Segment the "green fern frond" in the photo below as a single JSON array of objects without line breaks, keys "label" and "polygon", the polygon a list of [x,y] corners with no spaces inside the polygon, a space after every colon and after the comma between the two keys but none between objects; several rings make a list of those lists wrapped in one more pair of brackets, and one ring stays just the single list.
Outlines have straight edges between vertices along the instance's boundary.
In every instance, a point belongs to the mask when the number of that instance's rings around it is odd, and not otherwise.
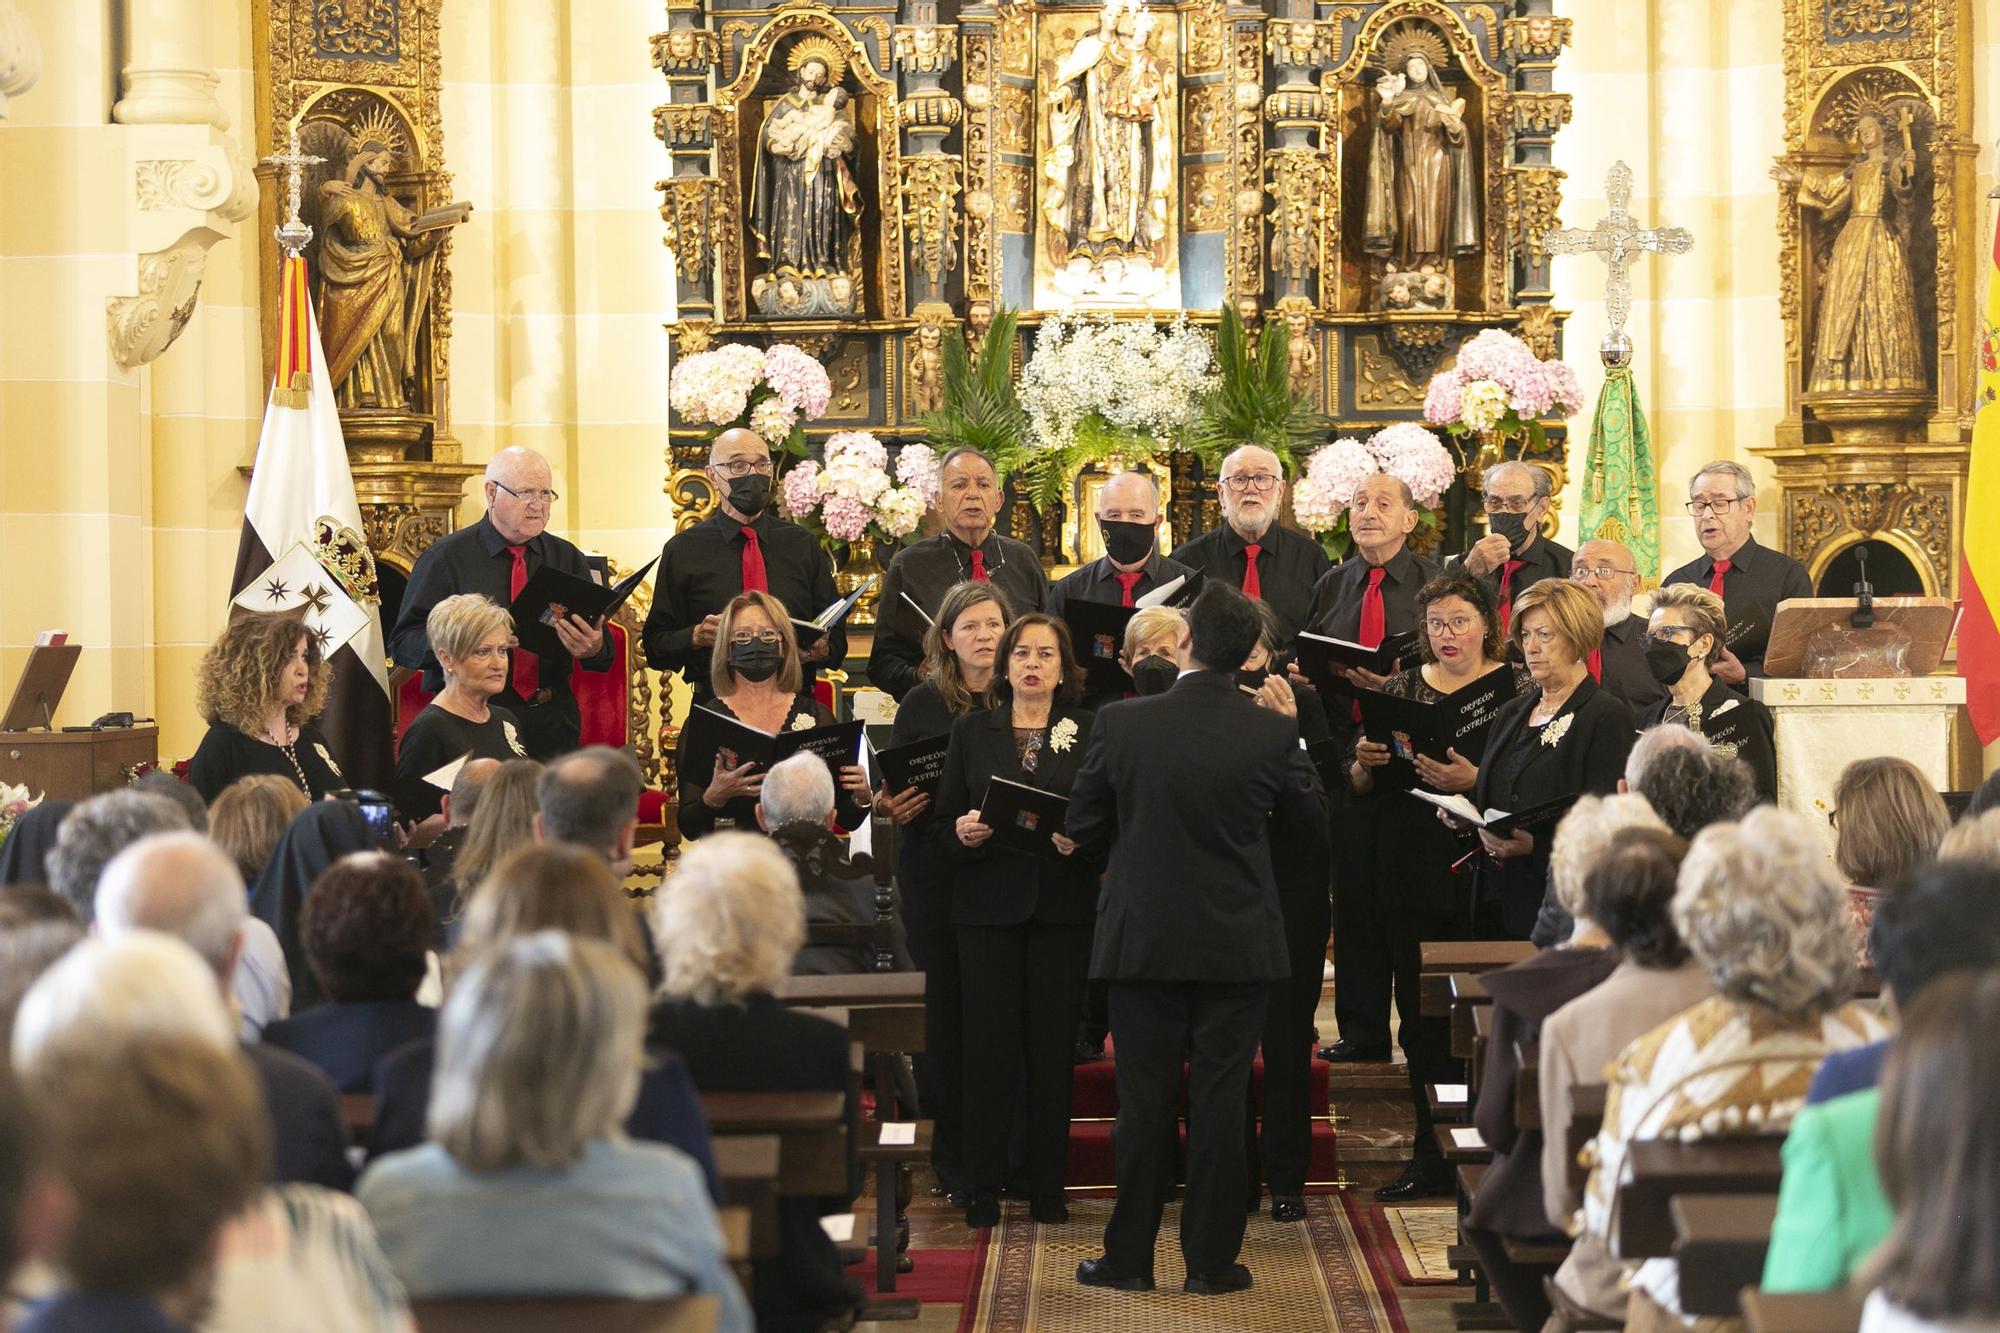
[{"label": "green fern frond", "polygon": [[949,331],[942,345],[944,381],[941,406],[923,417],[921,424],[928,442],[941,452],[960,447],[979,449],[1001,466],[1001,458],[1012,455],[1026,435],[1028,418],[1018,399],[1011,370],[1011,357],[1016,317],[1010,310],[997,313],[975,359],[958,330]]}]

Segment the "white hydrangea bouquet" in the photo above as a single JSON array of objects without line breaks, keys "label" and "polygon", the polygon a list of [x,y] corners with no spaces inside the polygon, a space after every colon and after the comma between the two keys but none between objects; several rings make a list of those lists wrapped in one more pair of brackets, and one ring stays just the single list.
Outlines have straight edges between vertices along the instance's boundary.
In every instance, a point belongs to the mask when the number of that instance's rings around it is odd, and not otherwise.
[{"label": "white hydrangea bouquet", "polygon": [[1488,443],[1480,458],[1498,462],[1497,442],[1522,437],[1525,452],[1540,452],[1546,441],[1541,419],[1552,415],[1567,417],[1578,411],[1583,397],[1575,373],[1560,360],[1541,361],[1521,338],[1498,329],[1487,329],[1461,347],[1453,367],[1434,376],[1427,387],[1424,418],[1454,437],[1477,436]]},{"label": "white hydrangea bouquet", "polygon": [[1342,560],[1353,547],[1348,525],[1349,508],[1361,483],[1372,474],[1386,473],[1408,486],[1421,512],[1414,538],[1441,530],[1441,501],[1457,476],[1457,460],[1433,432],[1411,422],[1387,426],[1364,441],[1353,437],[1342,437],[1313,451],[1293,491],[1293,514],[1303,528],[1314,533],[1331,558]]},{"label": "white hydrangea bouquet", "polygon": [[907,443],[898,450],[892,471],[887,447],[876,436],[865,431],[846,431],[828,437],[821,460],[807,459],[792,466],[785,474],[779,489],[780,510],[816,533],[825,547],[845,545],[870,537],[894,547],[916,531],[925,513],[936,504],[939,486],[939,458],[933,449],[922,443]]},{"label": "white hydrangea bouquet", "polygon": [[29,810],[40,804],[43,796],[31,794],[26,786],[0,783],[0,843],[4,843],[16,821]]},{"label": "white hydrangea bouquet", "polygon": [[802,458],[806,451],[803,423],[823,415],[831,399],[830,379],[820,363],[796,345],[780,343],[764,349],[741,344],[727,344],[680,359],[669,376],[670,407],[686,422],[719,428],[748,427],[777,450]]}]

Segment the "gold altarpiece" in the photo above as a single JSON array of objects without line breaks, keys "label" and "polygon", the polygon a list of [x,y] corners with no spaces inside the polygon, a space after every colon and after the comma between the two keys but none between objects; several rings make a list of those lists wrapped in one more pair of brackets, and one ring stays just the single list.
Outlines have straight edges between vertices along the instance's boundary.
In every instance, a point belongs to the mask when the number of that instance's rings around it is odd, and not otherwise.
[{"label": "gold altarpiece", "polygon": [[1758,448],[1777,468],[1783,543],[1830,595],[1847,595],[1855,547],[1867,544],[1878,591],[1887,576],[1912,593],[1956,595],[1978,340],[1980,186],[1972,130],[1971,7],[1956,0],[1785,0],[1785,155],[1773,170],[1780,194],[1781,305],[1785,332],[1786,411],[1771,445]]},{"label": "gold altarpiece", "polygon": [[[1062,309],[1213,322],[1227,301],[1254,327],[1278,318],[1291,329],[1293,382],[1346,431],[1420,417],[1424,383],[1480,328],[1511,327],[1547,357],[1559,349],[1563,316],[1550,305],[1549,259],[1537,239],[1556,225],[1563,176],[1549,156],[1571,104],[1550,82],[1571,27],[1545,0],[1436,0],[993,3],[666,0],[668,25],[651,43],[668,91],[654,124],[673,161],[660,209],[678,270],[677,355],[726,341],[799,343],[829,366],[835,397],[808,437],[864,427],[891,441],[914,438],[937,391],[939,333],[953,327],[978,337],[999,308],[1018,310],[1024,357],[1045,315]],[[1453,110],[1454,244],[1419,264],[1378,242],[1368,208],[1389,62],[1422,77],[1399,96]],[[1147,115],[1153,128],[1137,146],[1104,129],[1132,170],[1078,212],[1065,152],[1085,157],[1086,99],[1101,97],[1123,118]],[[1091,556],[1091,524],[1079,522],[1095,479],[1073,477],[1062,512],[1044,516],[1010,503],[1005,522],[1055,567]],[[701,469],[709,428],[672,419],[666,488],[685,527],[714,503]],[[1213,485],[1193,456],[1173,455],[1168,520],[1178,541],[1220,521]],[[795,189],[842,206],[817,235],[793,240],[769,201]],[[1562,483],[1567,439],[1559,426],[1537,460]],[[819,134],[825,154],[790,147]]]}]

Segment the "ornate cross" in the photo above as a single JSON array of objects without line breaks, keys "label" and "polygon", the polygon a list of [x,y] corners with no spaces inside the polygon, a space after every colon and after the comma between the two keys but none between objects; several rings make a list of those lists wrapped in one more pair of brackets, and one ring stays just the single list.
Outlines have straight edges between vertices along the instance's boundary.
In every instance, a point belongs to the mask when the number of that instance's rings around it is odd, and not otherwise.
[{"label": "ornate cross", "polygon": [[1624,365],[1630,361],[1632,346],[1623,329],[1631,311],[1629,266],[1642,253],[1685,254],[1693,247],[1691,234],[1686,228],[1668,227],[1642,230],[1628,211],[1634,173],[1620,160],[1608,171],[1606,188],[1609,213],[1592,229],[1564,228],[1546,232],[1541,241],[1548,254],[1598,253],[1607,264],[1606,297],[1608,328],[1599,351],[1606,366]]},{"label": "ornate cross", "polygon": [[286,220],[273,232],[287,257],[297,257],[313,237],[313,229],[301,219],[303,173],[305,169],[326,161],[322,157],[302,153],[297,127],[293,126],[290,133],[287,152],[262,158],[263,164],[284,167],[287,173],[288,209]]}]

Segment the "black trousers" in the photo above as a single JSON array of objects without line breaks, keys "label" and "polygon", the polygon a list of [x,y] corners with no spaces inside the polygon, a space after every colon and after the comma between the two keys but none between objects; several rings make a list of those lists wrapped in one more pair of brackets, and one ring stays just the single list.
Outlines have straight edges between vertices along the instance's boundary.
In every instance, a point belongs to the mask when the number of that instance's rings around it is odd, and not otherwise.
[{"label": "black trousers", "polygon": [[[940,1187],[951,1193],[964,1188],[962,1135],[963,1067],[963,1025],[957,929],[950,924],[941,889],[934,883],[928,861],[906,849],[898,861],[908,945],[914,965],[925,973],[925,1051],[912,1058],[922,1115],[934,1121],[932,1165]],[[910,837],[910,830],[899,830],[899,837]]]},{"label": "black trousers", "polygon": [[978,1054],[964,1063],[964,1155],[967,1189],[997,1194],[1008,1182],[1010,1134],[1019,1095],[1025,1084],[1027,1112],[1027,1181],[1034,1197],[1061,1197],[1066,1169],[1075,1037],[1088,969],[1092,926],[1030,922],[1019,926],[958,926],[965,1049]]},{"label": "black trousers", "polygon": [[1496,1232],[1466,1225],[1461,1228],[1464,1238],[1473,1245],[1496,1299],[1514,1328],[1520,1330],[1540,1330],[1550,1317],[1552,1308],[1541,1281],[1556,1271],[1554,1266],[1517,1264],[1506,1256],[1503,1238]]},{"label": "black trousers", "polygon": [[1389,1023],[1391,980],[1388,939],[1381,887],[1378,882],[1376,846],[1378,837],[1376,802],[1336,793],[1331,810],[1333,845],[1339,850],[1334,884],[1333,955],[1335,970],[1334,1006],[1340,1038],[1365,1046],[1386,1047],[1390,1042]]},{"label": "black trousers", "polygon": [[1449,1013],[1427,1014],[1420,1009],[1421,946],[1425,941],[1458,940],[1466,934],[1465,913],[1449,909],[1430,910],[1399,908],[1388,915],[1394,995],[1399,1017],[1398,1042],[1405,1054],[1415,1120],[1414,1158],[1421,1161],[1442,1162],[1442,1154],[1435,1137],[1425,1084],[1464,1082],[1462,1063],[1451,1056]]},{"label": "black trousers", "polygon": [[1237,1261],[1245,1228],[1243,1185],[1246,1173],[1243,1126],[1251,1068],[1270,995],[1269,982],[1232,983],[1113,981],[1110,986],[1110,1024],[1115,1046],[1119,1108],[1114,1138],[1117,1197],[1104,1239],[1106,1260],[1120,1273],[1152,1274],[1153,1248],[1171,1188],[1178,1129],[1182,1061],[1188,1061],[1188,1144],[1180,1245],[1189,1274],[1216,1274]]},{"label": "black trousers", "polygon": [[1312,1027],[1322,989],[1325,956],[1332,915],[1331,902],[1323,895],[1280,895],[1291,975],[1272,984],[1261,1040],[1263,1069],[1260,1155],[1257,1128],[1246,1120],[1249,1199],[1257,1199],[1260,1176],[1274,1198],[1301,1198],[1310,1166]]}]

